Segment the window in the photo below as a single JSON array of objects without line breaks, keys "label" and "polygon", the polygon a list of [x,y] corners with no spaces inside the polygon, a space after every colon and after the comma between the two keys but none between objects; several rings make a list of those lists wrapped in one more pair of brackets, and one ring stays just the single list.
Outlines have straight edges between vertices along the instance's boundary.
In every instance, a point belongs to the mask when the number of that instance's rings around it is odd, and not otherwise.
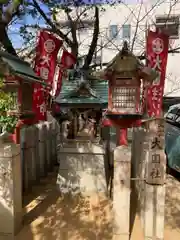
[{"label": "window", "polygon": [[161,30],[163,32],[167,34],[168,34],[171,39],[175,39],[179,38],[179,16],[175,15],[163,15],[161,16],[157,16],[156,19],[156,28]]},{"label": "window", "polygon": [[126,25],[122,25],[122,37],[123,39],[127,39],[128,38],[129,40],[131,33],[131,25],[129,24],[124,24]]},{"label": "window", "polygon": [[118,32],[118,26],[116,25],[110,25],[110,28],[109,31],[110,29],[109,36],[111,39],[117,38]]}]

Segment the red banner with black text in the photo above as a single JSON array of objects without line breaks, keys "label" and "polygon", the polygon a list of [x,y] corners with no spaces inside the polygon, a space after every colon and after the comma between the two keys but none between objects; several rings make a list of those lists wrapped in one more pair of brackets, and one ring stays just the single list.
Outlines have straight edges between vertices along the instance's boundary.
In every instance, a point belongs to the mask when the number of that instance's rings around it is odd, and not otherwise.
[{"label": "red banner with black text", "polygon": [[36,114],[36,120],[39,121],[45,121],[47,117],[46,110],[46,99],[50,90],[51,90],[53,82],[57,60],[57,55],[62,45],[62,41],[51,34],[45,31],[40,31],[40,32],[36,49],[35,67],[35,71],[38,76],[46,83],[49,84],[49,88],[45,88],[40,84],[36,83],[34,84],[33,103],[33,110]]},{"label": "red banner with black text", "polygon": [[162,33],[150,31],[148,32],[147,41],[147,45],[146,49],[147,61],[148,66],[154,69],[158,72],[158,77],[153,81],[153,85],[147,88],[147,112],[149,117],[160,117],[162,112],[162,102],[164,91],[165,80],[167,61],[168,54],[169,38],[168,36]]}]

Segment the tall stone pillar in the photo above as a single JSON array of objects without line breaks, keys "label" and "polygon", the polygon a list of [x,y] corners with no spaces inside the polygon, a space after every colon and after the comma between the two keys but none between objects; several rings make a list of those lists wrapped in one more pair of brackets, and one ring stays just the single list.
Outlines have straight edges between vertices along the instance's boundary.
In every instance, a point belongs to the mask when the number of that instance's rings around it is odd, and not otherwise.
[{"label": "tall stone pillar", "polygon": [[130,216],[130,193],[131,191],[130,186],[131,164],[131,148],[128,146],[118,146],[114,151],[114,175],[113,196],[113,240],[129,240]]},{"label": "tall stone pillar", "polygon": [[5,240],[9,240],[14,239],[15,235],[21,230],[22,224],[23,211],[22,204],[22,178],[20,154],[20,146],[12,143],[5,143],[0,142],[0,239]]},{"label": "tall stone pillar", "polygon": [[146,125],[147,129],[148,147],[146,157],[146,172],[145,181],[144,204],[144,239],[147,240],[155,239],[162,240],[164,239],[164,226],[165,204],[165,191],[166,169],[166,158],[164,150],[165,146],[164,145],[164,120],[162,119],[149,120]]}]

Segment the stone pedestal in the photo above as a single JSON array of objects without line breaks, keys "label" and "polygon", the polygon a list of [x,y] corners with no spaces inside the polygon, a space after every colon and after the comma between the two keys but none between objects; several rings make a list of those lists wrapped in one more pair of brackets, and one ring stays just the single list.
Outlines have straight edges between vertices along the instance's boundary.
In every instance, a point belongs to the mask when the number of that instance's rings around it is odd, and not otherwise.
[{"label": "stone pedestal", "polygon": [[21,229],[22,225],[22,186],[21,171],[20,150],[20,146],[18,145],[7,143],[0,143],[0,240],[13,240],[16,233]]},{"label": "stone pedestal", "polygon": [[130,185],[131,163],[131,151],[130,147],[126,146],[120,146],[115,149],[114,154],[114,175],[113,196],[113,212],[114,216],[113,221],[113,240],[129,240],[130,216],[130,191],[131,193]]},{"label": "stone pedestal", "polygon": [[78,142],[71,142],[64,144],[63,148],[59,148],[59,153],[61,157],[60,161],[59,170],[57,181],[57,185],[61,193],[67,193],[78,194],[80,193],[84,195],[88,195],[102,193],[107,193],[107,186],[105,174],[104,161],[104,149],[96,144],[89,142],[82,142],[84,141]]}]

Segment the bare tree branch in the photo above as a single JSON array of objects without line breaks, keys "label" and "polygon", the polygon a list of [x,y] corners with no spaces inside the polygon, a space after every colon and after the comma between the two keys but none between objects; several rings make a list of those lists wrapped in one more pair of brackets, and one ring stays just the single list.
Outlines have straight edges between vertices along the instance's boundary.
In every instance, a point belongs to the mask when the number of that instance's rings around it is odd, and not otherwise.
[{"label": "bare tree branch", "polygon": [[94,27],[94,31],[92,40],[87,56],[85,60],[84,66],[83,67],[84,69],[88,69],[89,66],[92,60],[93,56],[94,53],[97,45],[99,32],[99,9],[96,5],[95,10],[95,16]]},{"label": "bare tree branch", "polygon": [[71,46],[71,50],[72,54],[76,57],[78,56],[78,46],[77,33],[76,35],[77,31],[77,21],[73,21],[73,20],[70,15],[68,11],[65,11],[68,19],[70,23],[70,27],[71,31],[70,29],[71,32],[73,45]]},{"label": "bare tree branch", "polygon": [[3,45],[6,51],[11,54],[16,56],[17,55],[16,50],[15,50],[9,37],[8,36],[6,28],[0,24],[0,41]]},{"label": "bare tree branch", "polygon": [[[1,20],[1,23],[2,21],[5,25],[6,27],[9,24],[12,19],[19,11],[19,7],[23,2],[23,0],[14,0],[9,4],[8,5],[3,13]],[[7,3],[9,2],[7,1],[6,1]]]},{"label": "bare tree branch", "polygon": [[54,23],[50,20],[44,12],[39,5],[36,0],[32,0],[34,5],[34,6],[39,13],[50,27],[52,28],[53,32],[60,36],[71,48],[73,46],[73,42],[66,36],[68,35],[65,35],[62,31],[58,29]]},{"label": "bare tree branch", "polygon": [[[3,13],[2,9],[2,5],[1,7],[1,11],[0,28],[0,41],[3,45],[7,52],[8,52],[14,55],[17,55],[15,50],[10,39],[9,38],[7,32],[7,26],[11,21],[14,16],[18,13],[19,6],[22,4],[23,0],[17,0],[15,1],[13,0],[7,7]],[[7,2],[8,4],[8,1]]]},{"label": "bare tree branch", "polygon": [[141,1],[141,3],[138,14],[136,25],[134,36],[132,41],[131,50],[132,52],[134,47],[134,46],[136,38],[137,38],[137,34],[140,21],[139,22],[142,7],[143,3],[143,1]]}]

